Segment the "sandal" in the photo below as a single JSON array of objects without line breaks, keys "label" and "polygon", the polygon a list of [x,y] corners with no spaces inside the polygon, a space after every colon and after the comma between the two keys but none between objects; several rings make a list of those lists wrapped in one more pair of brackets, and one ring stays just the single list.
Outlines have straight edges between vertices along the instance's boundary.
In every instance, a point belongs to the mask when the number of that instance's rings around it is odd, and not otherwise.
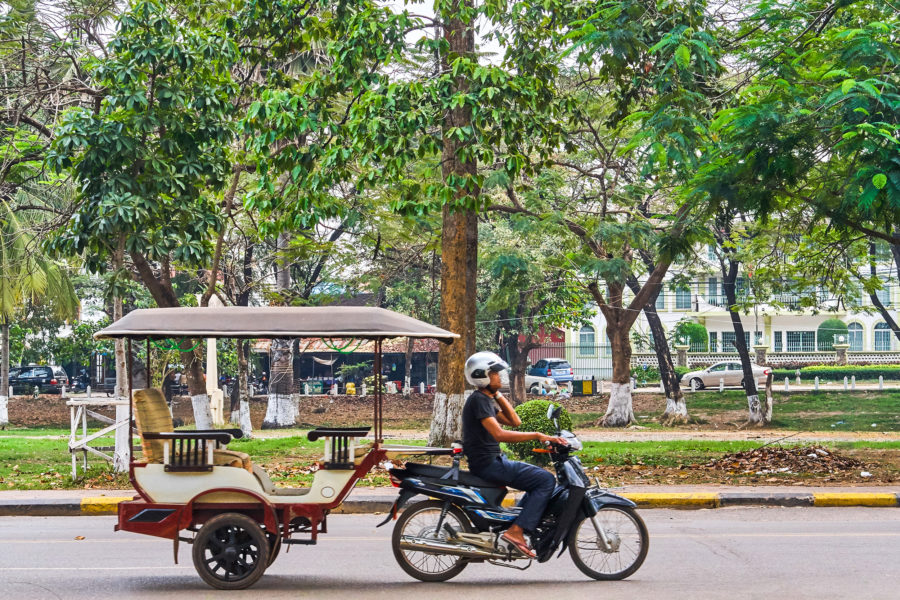
[{"label": "sandal", "polygon": [[508,537],[505,532],[499,537],[507,543],[513,546],[521,553],[527,558],[532,559],[536,558],[536,554],[529,548],[527,544],[518,541]]}]

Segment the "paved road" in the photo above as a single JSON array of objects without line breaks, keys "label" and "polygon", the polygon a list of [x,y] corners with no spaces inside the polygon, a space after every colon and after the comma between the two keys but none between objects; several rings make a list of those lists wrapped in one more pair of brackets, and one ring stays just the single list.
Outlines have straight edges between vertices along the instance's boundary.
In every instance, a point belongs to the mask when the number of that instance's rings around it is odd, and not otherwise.
[{"label": "paved road", "polygon": [[[395,564],[389,548],[389,528],[374,529],[375,515],[335,515],[329,523],[331,531],[317,547],[293,547],[287,555],[282,554],[254,589],[228,594],[228,598],[350,598],[418,598],[459,600],[460,596],[528,599],[601,597],[605,600],[645,598],[816,598],[895,598],[900,581],[900,509],[796,509],[772,508],[704,511],[643,510],[651,533],[650,555],[641,570],[624,582],[596,582],[586,579],[566,557],[521,572],[484,565],[470,565],[458,578],[446,584],[422,584],[409,579]],[[221,598],[223,594],[206,587],[193,570],[188,546],[181,545],[181,566],[171,564],[171,542],[112,531],[113,517],[51,518],[26,518],[0,517],[0,597],[20,599],[153,598]]]}]

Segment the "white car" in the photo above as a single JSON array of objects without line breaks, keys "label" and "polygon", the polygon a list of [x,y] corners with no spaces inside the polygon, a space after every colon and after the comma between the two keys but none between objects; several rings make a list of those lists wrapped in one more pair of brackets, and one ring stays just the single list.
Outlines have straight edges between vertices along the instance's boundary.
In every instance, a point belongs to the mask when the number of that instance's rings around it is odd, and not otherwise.
[{"label": "white car", "polygon": [[[528,393],[536,394],[540,394],[542,390],[548,393],[557,391],[558,385],[556,381],[551,377],[543,377],[525,374],[525,386]],[[500,372],[501,380],[501,389],[505,390],[509,390],[509,380],[510,372],[508,369]]]},{"label": "white car", "polygon": [[[696,389],[702,389],[706,387],[718,387],[721,378],[726,386],[738,386],[743,387],[744,379],[742,366],[739,361],[724,361],[714,364],[705,369],[689,372],[681,378],[682,385],[689,386],[693,380]],[[752,370],[758,386],[765,384],[770,369],[752,363]]]}]

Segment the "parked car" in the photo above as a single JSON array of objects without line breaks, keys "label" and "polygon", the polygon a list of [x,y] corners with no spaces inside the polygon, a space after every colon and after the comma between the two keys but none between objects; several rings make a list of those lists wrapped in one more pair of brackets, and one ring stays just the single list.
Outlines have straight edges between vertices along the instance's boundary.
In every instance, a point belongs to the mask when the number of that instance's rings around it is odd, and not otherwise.
[{"label": "parked car", "polygon": [[[693,380],[697,389],[702,389],[708,386],[718,386],[721,378],[726,386],[744,386],[744,377],[741,362],[724,361],[714,364],[705,369],[690,372],[684,375],[681,380],[683,385],[690,386]],[[753,373],[758,385],[764,384],[770,372],[768,368],[753,364],[751,365]]]},{"label": "parked car", "polygon": [[557,384],[572,382],[574,379],[574,371],[571,365],[565,359],[557,358],[548,358],[540,360],[531,367],[526,373],[529,375],[549,377],[555,380]]},{"label": "parked car", "polygon": [[40,366],[30,365],[21,367],[11,367],[10,372],[10,385],[13,389],[13,394],[32,394],[35,387],[39,388],[39,393],[60,394],[63,386],[69,386],[69,379],[64,369],[58,366]]},{"label": "parked car", "polygon": [[[526,373],[525,378],[525,386],[528,393],[536,394],[540,394],[542,390],[547,393],[555,392],[558,388],[557,382],[551,377],[530,375]],[[510,370],[505,370],[500,373],[501,379],[501,389],[505,390],[509,390],[509,385]]]}]

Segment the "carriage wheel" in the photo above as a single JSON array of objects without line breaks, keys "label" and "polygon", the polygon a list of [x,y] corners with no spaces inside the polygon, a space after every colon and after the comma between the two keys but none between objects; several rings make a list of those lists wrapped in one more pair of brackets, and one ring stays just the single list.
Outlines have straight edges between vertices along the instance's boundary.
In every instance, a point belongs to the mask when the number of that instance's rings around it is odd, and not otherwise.
[{"label": "carriage wheel", "polygon": [[224,513],[207,521],[194,539],[192,552],[194,565],[202,579],[213,588],[227,590],[244,589],[254,584],[263,574],[268,565],[269,547],[265,533],[256,521],[242,514],[236,513]]}]

